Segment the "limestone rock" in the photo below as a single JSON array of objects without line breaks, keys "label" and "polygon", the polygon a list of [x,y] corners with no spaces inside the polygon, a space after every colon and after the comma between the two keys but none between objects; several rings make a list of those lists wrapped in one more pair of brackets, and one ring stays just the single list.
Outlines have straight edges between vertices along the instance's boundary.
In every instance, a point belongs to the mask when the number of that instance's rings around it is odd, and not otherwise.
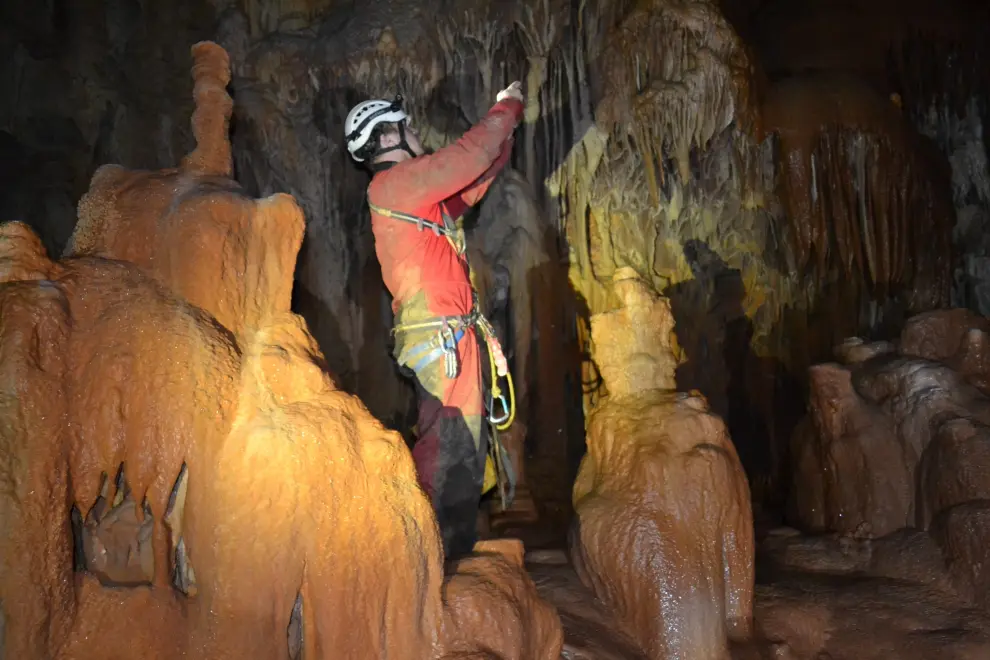
[{"label": "limestone rock", "polygon": [[676,390],[675,373],[676,363],[671,346],[671,334],[675,326],[668,300],[655,294],[630,268],[618,270],[614,278],[616,293],[624,305],[617,310],[594,316],[591,320],[593,348],[596,363],[610,393],[617,395],[636,393],[651,390]]},{"label": "limestone rock", "polygon": [[723,422],[708,412],[703,398],[650,391],[626,397],[607,399],[589,418],[588,453],[582,463],[574,488],[576,518],[571,549],[580,576],[616,613],[650,657],[692,657],[701,660],[725,657],[729,638],[744,639],[750,634],[753,580],[753,522],[747,481]]},{"label": "limestone rock", "polygon": [[990,320],[966,309],[951,309],[918,314],[907,321],[900,337],[900,349],[903,354],[943,362],[953,367],[984,393],[990,394],[990,351],[988,347],[990,328]]},{"label": "limestone rock", "polygon": [[922,457],[919,468],[917,525],[923,529],[927,529],[938,512],[972,500],[990,500],[990,427],[975,420],[959,417],[943,423]]},{"label": "limestone rock", "polygon": [[933,523],[931,532],[941,547],[954,585],[959,593],[980,607],[990,611],[990,500],[973,500],[942,511]]},{"label": "limestone rock", "polygon": [[834,352],[837,359],[842,363],[848,365],[860,363],[877,356],[893,352],[896,348],[893,343],[885,341],[870,342],[868,343],[857,337],[847,339],[839,345],[835,347]]},{"label": "limestone rock", "polygon": [[23,280],[40,280],[49,278],[57,267],[51,262],[38,235],[25,224],[20,222],[8,222],[0,226],[0,282],[7,282]]},{"label": "limestone rock", "polygon": [[[289,622],[301,612],[301,649],[309,657],[433,657],[441,622],[442,558],[433,510],[418,487],[411,457],[400,435],[384,429],[355,397],[337,390],[302,319],[289,311],[293,272],[304,226],[300,209],[287,195],[258,200],[246,197],[226,175],[225,55],[213,44],[195,46],[197,87],[212,75],[214,83],[198,93],[193,127],[200,145],[180,169],[143,173],[109,165],[98,173],[83,205],[70,257],[49,268],[32,238],[15,227],[4,236],[21,236],[20,246],[2,253],[8,263],[36,265],[7,272],[51,279],[5,283],[0,290],[0,369],[5,421],[0,452],[9,484],[3,489],[0,588],[4,619],[4,656],[24,659],[102,657],[287,657]],[[146,546],[150,521],[154,587],[110,595],[86,578],[73,581],[68,504],[75,503],[85,516],[101,491],[101,475],[116,473],[122,462],[134,504],[129,525],[124,512],[91,515],[89,558],[99,558],[101,549],[125,549],[122,561],[104,555],[104,577],[140,582],[148,562],[133,562],[127,552]],[[178,606],[171,574],[195,577],[195,587]],[[187,475],[180,515],[169,509],[179,471]]]},{"label": "limestone rock", "polygon": [[647,660],[647,657],[617,620],[613,609],[595,597],[588,587],[581,582],[573,567],[566,561],[560,564],[552,564],[544,561],[534,562],[527,557],[528,569],[541,595],[557,608],[564,630],[564,641],[563,656],[572,660]]},{"label": "limestone rock", "polygon": [[804,524],[812,528],[820,520],[826,529],[842,533],[853,533],[864,523],[878,536],[899,529],[913,520],[913,476],[918,454],[905,447],[891,419],[875,405],[862,399],[852,385],[852,371],[837,364],[817,365],[810,370],[810,407],[814,430],[805,440],[808,447],[800,471],[795,474],[795,490],[803,492],[802,480],[814,485],[809,492],[822,492],[822,519],[815,511],[804,509],[799,515]]},{"label": "limestone rock", "polygon": [[454,563],[444,585],[444,614],[441,635],[441,660],[452,660],[456,658],[484,658],[494,660],[556,660],[560,657],[563,635],[560,620],[554,607],[541,598],[524,567],[522,543],[511,539],[480,541],[472,554]]},{"label": "limestone rock", "polygon": [[836,532],[851,539],[891,538],[913,527],[930,531],[949,567],[949,578],[936,569],[925,544],[912,537],[902,550],[888,551],[886,560],[874,555],[870,570],[879,575],[940,585],[951,584],[959,594],[986,608],[984,566],[988,563],[987,506],[990,496],[990,397],[982,390],[987,320],[964,310],[948,310],[914,316],[902,331],[899,352],[886,351],[846,365],[824,364],[811,368],[810,414],[794,435],[793,449],[797,467],[790,506],[795,522],[810,530]]},{"label": "limestone rock", "polygon": [[152,545],[153,519],[146,510],[143,520],[139,520],[136,513],[137,505],[129,496],[116,506],[108,507],[105,501],[99,503],[90,511],[83,532],[83,544],[87,570],[95,575],[104,586],[132,586],[151,583],[154,577],[154,561]]},{"label": "limestone rock", "polygon": [[[53,657],[61,639],[67,635],[76,607],[72,591],[72,539],[67,506],[67,450],[65,382],[69,327],[68,308],[63,291],[46,281],[10,281],[0,284],[0,417],[4,421],[0,426],[0,615],[2,630],[0,653],[6,658],[39,659]],[[36,252],[12,257],[38,258]]]},{"label": "limestone rock", "polygon": [[958,308],[949,310],[940,310],[918,314],[907,320],[900,334],[899,349],[902,354],[931,360],[946,361],[953,357],[959,350],[968,331],[974,328],[990,332],[990,321],[969,310]]},{"label": "limestone rock", "polygon": [[753,581],[753,522],[748,482],[722,419],[710,413],[703,396],[673,393],[675,360],[669,342],[674,323],[666,299],[658,297],[628,269],[617,273],[615,289],[624,307],[591,318],[594,357],[609,393],[588,417],[587,450],[572,491],[576,517],[571,536],[572,557],[581,579],[607,604],[650,657],[724,658],[730,639],[746,639],[750,635]]},{"label": "limestone rock", "polygon": [[787,504],[787,513],[791,522],[809,532],[818,532],[826,529],[825,475],[822,469],[821,445],[818,434],[810,416],[805,416],[799,421],[792,434],[790,443],[791,467],[791,495]]}]

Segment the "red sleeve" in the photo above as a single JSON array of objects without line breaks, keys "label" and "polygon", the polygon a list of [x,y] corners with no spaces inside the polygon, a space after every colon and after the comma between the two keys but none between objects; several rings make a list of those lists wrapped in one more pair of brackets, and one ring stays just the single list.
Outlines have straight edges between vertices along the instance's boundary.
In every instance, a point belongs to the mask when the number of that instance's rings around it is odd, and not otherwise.
[{"label": "red sleeve", "polygon": [[484,196],[499,172],[504,168],[510,157],[514,140],[511,134],[502,145],[502,149],[497,159],[481,177],[476,182],[461,193],[461,196],[464,202],[468,207],[473,206]]},{"label": "red sleeve", "polygon": [[[496,160],[506,160],[508,150],[503,150],[504,144],[517,125],[523,113],[524,106],[519,100],[508,98],[496,103],[482,119],[454,143],[431,154],[407,160],[391,170],[390,183],[383,192],[383,202],[398,209],[417,209],[441,202],[461,192],[477,181],[487,190],[491,176],[486,183],[478,180],[489,172]],[[397,185],[397,177],[401,177],[401,184]],[[491,173],[493,177],[497,170]]]},{"label": "red sleeve", "polygon": [[452,218],[457,218],[464,214],[468,209],[476,204],[485,195],[497,175],[508,161],[514,139],[510,136],[503,145],[501,153],[497,159],[481,177],[462,192],[446,200],[446,210]]}]

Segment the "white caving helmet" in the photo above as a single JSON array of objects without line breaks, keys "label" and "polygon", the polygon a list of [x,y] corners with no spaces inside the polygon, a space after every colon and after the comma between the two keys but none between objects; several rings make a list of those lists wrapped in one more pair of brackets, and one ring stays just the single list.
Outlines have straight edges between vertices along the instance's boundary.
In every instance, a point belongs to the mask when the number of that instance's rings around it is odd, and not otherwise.
[{"label": "white caving helmet", "polygon": [[359,162],[365,160],[355,154],[365,146],[375,127],[382,123],[399,123],[402,139],[402,143],[405,144],[405,137],[403,127],[403,122],[408,119],[408,115],[402,110],[402,95],[397,95],[394,101],[371,100],[360,103],[351,109],[346,118],[344,128],[347,148],[353,158]]}]

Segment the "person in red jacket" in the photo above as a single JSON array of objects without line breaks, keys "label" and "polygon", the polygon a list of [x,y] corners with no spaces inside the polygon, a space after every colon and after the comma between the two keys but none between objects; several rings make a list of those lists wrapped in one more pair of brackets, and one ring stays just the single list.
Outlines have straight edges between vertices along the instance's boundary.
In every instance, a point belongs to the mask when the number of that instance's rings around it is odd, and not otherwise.
[{"label": "person in red jacket", "polygon": [[523,96],[518,81],[499,93],[495,104],[483,118],[454,143],[427,155],[402,108],[401,96],[394,101],[368,100],[352,108],[344,123],[348,151],[357,162],[368,162],[374,174],[368,190],[372,229],[384,282],[393,298],[395,357],[405,372],[415,374],[418,398],[418,439],[412,451],[420,484],[433,503],[448,559],[470,553],[477,539],[476,525],[487,453],[486,413],[483,398],[481,362],[481,327],[491,327],[480,317],[465,255],[464,234],[455,221],[482,198],[510,157],[514,131],[523,114]]}]

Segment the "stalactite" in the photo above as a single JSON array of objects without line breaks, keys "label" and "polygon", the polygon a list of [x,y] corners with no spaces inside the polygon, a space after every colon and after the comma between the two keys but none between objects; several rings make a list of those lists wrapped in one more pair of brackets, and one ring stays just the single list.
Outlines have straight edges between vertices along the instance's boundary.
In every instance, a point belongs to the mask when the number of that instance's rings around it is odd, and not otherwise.
[{"label": "stalactite", "polygon": [[764,114],[768,129],[779,136],[780,195],[787,211],[794,260],[798,267],[824,282],[833,272],[860,277],[868,284],[867,292],[882,303],[887,297],[916,285],[923,288],[927,297],[942,298],[937,282],[946,278],[950,255],[938,237],[946,235],[953,216],[942,195],[943,173],[930,152],[930,146],[907,125],[894,105],[864,85],[846,76],[811,75],[778,84],[768,97]]},{"label": "stalactite", "polygon": [[548,60],[570,16],[569,3],[563,0],[535,0],[534,2],[516,3],[514,7],[513,19],[519,33],[528,64],[526,80],[526,106],[524,115],[526,144],[526,174],[531,184],[536,188],[539,182],[535,149],[535,133],[537,122],[541,114],[540,97],[548,74]]},{"label": "stalactite", "polygon": [[951,305],[971,307],[984,314],[990,313],[990,297],[985,293],[987,265],[990,261],[990,240],[986,239],[990,225],[990,148],[984,136],[990,113],[990,45],[982,33],[984,22],[973,16],[960,32],[912,34],[893,47],[888,55],[888,76],[905,114],[922,133],[932,139],[951,166],[951,183],[956,219],[953,235],[953,247],[958,256],[951,295]]},{"label": "stalactite", "polygon": [[494,78],[495,62],[501,60],[500,56],[511,27],[507,19],[498,15],[490,5],[471,3],[456,3],[445,11],[445,15],[437,21],[437,35],[443,51],[448,74],[467,79],[476,75],[480,76],[482,85],[480,93],[471,95],[468,90],[460,90],[460,103],[468,112],[471,121],[476,121],[487,111],[500,88],[502,81],[498,79],[499,89]]},{"label": "stalactite", "polygon": [[632,131],[641,149],[644,164],[650,168],[652,144],[673,154],[681,181],[690,180],[689,156],[691,148],[703,148],[713,136],[730,124],[740,103],[748,103],[747,77],[738,73],[742,44],[715,5],[707,2],[679,4],[656,0],[636,6],[606,38],[602,58],[603,97],[596,114],[610,132],[621,134]]}]

